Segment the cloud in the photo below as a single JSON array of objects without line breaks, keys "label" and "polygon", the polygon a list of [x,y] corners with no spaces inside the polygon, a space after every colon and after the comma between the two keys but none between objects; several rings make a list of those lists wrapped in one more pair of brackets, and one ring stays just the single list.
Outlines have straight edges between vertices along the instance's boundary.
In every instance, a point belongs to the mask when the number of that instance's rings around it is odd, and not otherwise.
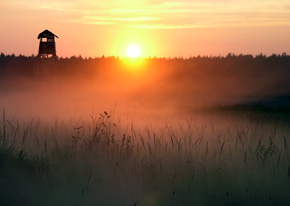
[{"label": "cloud", "polygon": [[158,19],[159,18],[153,17],[149,17],[143,16],[137,17],[123,17],[105,16],[83,16],[83,20],[84,19],[91,21],[102,21],[119,22],[134,22],[139,21],[137,22],[144,21],[154,21]]},{"label": "cloud", "polygon": [[117,24],[121,26],[148,29],[162,29],[185,28],[209,27],[224,26],[229,27],[233,26],[274,25],[289,25],[290,20],[289,3],[284,0],[276,1],[270,0],[266,1],[254,0],[239,1],[229,0],[218,1],[208,0],[204,1],[198,0],[167,1],[157,0],[148,0],[132,1],[126,0],[120,1],[114,0],[108,1],[102,0],[96,1],[82,0],[84,1],[77,0],[73,1],[63,0],[53,0],[49,2],[38,0],[3,0],[5,9],[11,9],[34,10],[35,12],[24,13],[32,17],[36,15],[42,16],[38,13],[41,11],[45,14],[53,15],[55,19],[58,19],[62,21],[101,25],[112,24]]},{"label": "cloud", "polygon": [[131,25],[129,26],[133,28],[150,29],[175,29],[192,28],[200,28],[200,26],[195,26],[190,24],[186,25],[187,24],[182,25],[178,25],[162,24],[140,24],[136,25]]}]

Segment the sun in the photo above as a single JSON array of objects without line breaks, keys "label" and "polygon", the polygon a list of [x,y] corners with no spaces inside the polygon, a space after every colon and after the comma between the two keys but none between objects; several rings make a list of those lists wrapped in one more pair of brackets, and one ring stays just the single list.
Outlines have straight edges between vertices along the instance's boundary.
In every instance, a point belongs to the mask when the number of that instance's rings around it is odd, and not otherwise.
[{"label": "sun", "polygon": [[138,46],[133,45],[129,47],[127,51],[127,53],[128,57],[133,58],[139,57],[140,55],[140,50]]}]

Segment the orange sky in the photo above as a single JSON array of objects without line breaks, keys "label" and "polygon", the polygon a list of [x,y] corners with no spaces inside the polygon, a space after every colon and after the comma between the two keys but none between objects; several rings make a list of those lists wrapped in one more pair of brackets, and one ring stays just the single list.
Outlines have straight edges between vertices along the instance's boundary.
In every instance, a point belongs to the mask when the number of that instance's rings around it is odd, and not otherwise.
[{"label": "orange sky", "polygon": [[57,55],[65,57],[74,55],[91,56],[126,56],[127,48],[131,45],[139,45],[142,56],[174,57],[179,56],[187,57],[199,55],[225,55],[230,52],[237,54],[256,54],[263,53],[269,55],[276,53],[280,54],[284,52],[290,54],[290,0],[182,0],[178,1],[146,0],[133,1],[125,0],[120,1],[114,0],[51,0],[47,1],[39,0],[0,0],[0,52],[7,54],[22,54],[26,55],[37,54],[38,44],[37,35],[44,30],[48,29],[60,37],[57,41]]}]

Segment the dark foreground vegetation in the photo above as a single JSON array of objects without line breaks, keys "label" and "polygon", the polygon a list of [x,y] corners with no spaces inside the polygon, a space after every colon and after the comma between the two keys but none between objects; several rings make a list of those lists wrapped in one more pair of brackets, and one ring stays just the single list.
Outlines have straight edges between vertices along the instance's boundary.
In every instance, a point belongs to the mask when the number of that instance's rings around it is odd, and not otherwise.
[{"label": "dark foreground vegetation", "polygon": [[114,118],[104,111],[104,113],[81,117],[82,121],[71,121],[67,123],[57,120],[52,124],[41,124],[39,120],[31,120],[24,123],[12,118],[7,118],[4,112],[1,118],[0,143],[0,204],[5,205],[127,205],[154,205],[158,206],[177,205],[288,205],[290,201],[289,197],[290,171],[290,127],[281,117],[272,121],[257,117],[253,122],[250,118],[244,118],[247,114],[241,118],[237,118],[228,113],[221,116],[212,114],[206,118],[195,115],[194,119],[187,119],[177,123],[165,122],[161,127],[154,126],[155,122],[141,129],[136,130],[132,123],[130,131],[121,130],[122,120]]}]

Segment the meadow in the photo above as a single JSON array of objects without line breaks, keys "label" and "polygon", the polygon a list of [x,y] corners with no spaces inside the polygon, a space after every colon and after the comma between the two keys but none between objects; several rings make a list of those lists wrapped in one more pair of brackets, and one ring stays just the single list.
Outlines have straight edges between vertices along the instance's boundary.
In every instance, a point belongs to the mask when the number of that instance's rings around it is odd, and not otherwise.
[{"label": "meadow", "polygon": [[86,59],[79,57],[73,57],[69,59],[58,59],[57,69],[52,77],[42,76],[35,76],[36,64],[34,57],[17,57],[1,55],[1,82],[0,153],[0,205],[9,205],[169,205],[288,205],[290,188],[290,126],[290,110],[288,102],[289,87],[287,70],[290,64],[289,56],[259,56],[195,57],[191,59],[159,59],[155,58],[134,62],[112,58]]}]

